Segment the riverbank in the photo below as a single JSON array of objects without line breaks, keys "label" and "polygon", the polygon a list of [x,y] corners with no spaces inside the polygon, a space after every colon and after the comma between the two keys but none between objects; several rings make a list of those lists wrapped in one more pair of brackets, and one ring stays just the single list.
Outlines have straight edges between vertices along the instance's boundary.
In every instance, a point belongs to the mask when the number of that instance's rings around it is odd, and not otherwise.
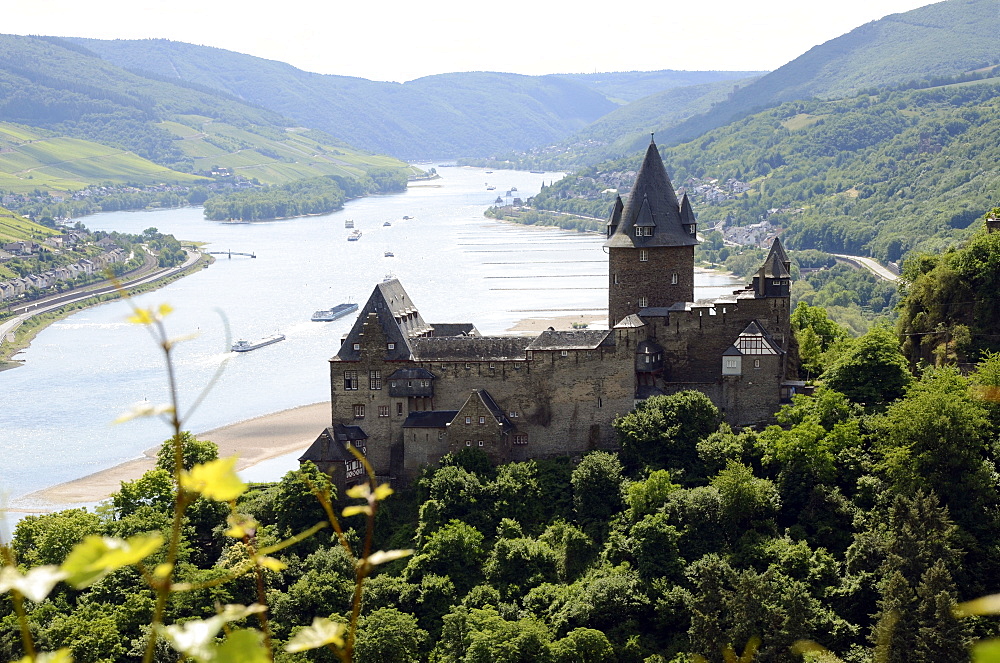
[{"label": "riverbank", "polygon": [[[196,434],[198,439],[211,441],[219,446],[219,457],[239,456],[236,471],[245,469],[263,461],[300,450],[304,451],[330,422],[329,404],[324,402],[289,409],[239,422]],[[133,481],[154,467],[158,446],[146,450],[141,457],[90,475],[29,494],[18,501],[37,508],[24,507],[25,511],[36,512],[47,509],[102,501],[118,490],[122,481]]]},{"label": "riverbank", "polygon": [[131,296],[158,289],[179,279],[201,270],[213,263],[215,259],[206,253],[192,252],[193,257],[180,268],[166,268],[157,275],[142,277],[141,281],[131,285],[125,284],[122,290],[100,291],[109,288],[108,284],[91,284],[88,289],[99,290],[92,295],[85,291],[79,293],[81,298],[63,303],[46,311],[44,300],[37,302],[44,309],[23,318],[23,322],[13,331],[6,335],[13,336],[13,340],[5,340],[5,334],[0,334],[0,372],[22,366],[24,361],[15,359],[17,354],[29,347],[33,339],[48,326],[79,311],[127,296]]}]

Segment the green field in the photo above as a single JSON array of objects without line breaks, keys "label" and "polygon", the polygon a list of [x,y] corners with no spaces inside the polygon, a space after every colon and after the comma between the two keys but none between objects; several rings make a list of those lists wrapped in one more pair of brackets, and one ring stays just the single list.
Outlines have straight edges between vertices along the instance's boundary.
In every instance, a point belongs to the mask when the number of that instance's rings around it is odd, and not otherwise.
[{"label": "green field", "polygon": [[8,123],[0,123],[0,189],[15,193],[27,193],[36,190],[71,191],[81,189],[89,185],[103,182],[149,184],[165,183],[191,183],[204,179],[193,175],[175,171],[128,152],[89,141],[59,136],[46,132]]}]

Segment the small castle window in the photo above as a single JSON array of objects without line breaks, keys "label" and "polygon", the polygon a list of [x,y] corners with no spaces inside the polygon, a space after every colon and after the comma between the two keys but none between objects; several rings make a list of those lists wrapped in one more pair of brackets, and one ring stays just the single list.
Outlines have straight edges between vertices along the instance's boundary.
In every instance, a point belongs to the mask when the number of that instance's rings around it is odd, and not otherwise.
[{"label": "small castle window", "polygon": [[639,254],[639,261],[642,262],[648,261],[648,250],[646,249],[640,249]]},{"label": "small castle window", "polygon": [[485,424],[486,422],[485,418],[484,416],[480,416],[479,419],[479,424]]},{"label": "small castle window", "polygon": [[648,300],[647,296],[643,296],[645,295],[639,297],[638,301],[638,305],[640,308],[644,308],[648,306]]},{"label": "small castle window", "polygon": [[725,360],[725,364],[726,368],[735,369],[736,367],[736,363],[737,363],[735,358],[726,358]]},{"label": "small castle window", "polygon": [[358,373],[357,371],[344,371],[344,390],[356,390],[359,388]]},{"label": "small castle window", "polygon": [[355,343],[353,344],[353,348],[356,352],[357,351],[361,349],[361,347],[360,343]]},{"label": "small castle window", "polygon": [[613,274],[613,284],[617,285],[618,283],[619,285],[619,277],[617,273],[615,274]]},{"label": "small castle window", "polygon": [[678,275],[675,271],[672,275],[671,280],[671,284],[674,285],[678,284]]},{"label": "small castle window", "polygon": [[354,419],[365,419],[365,404],[354,404],[353,409]]},{"label": "small castle window", "polygon": [[466,369],[470,369],[471,367],[470,363],[465,363],[465,367]]},{"label": "small castle window", "polygon": [[754,367],[755,369],[759,369],[761,367],[761,363],[760,359],[755,359],[754,362]]},{"label": "small castle window", "polygon": [[562,350],[561,352],[561,356],[563,357],[567,357],[568,355],[568,351],[566,350]]},{"label": "small castle window", "polygon": [[465,422],[466,424],[470,424],[472,423],[472,419],[471,416],[467,416],[466,418],[465,416]]},{"label": "small castle window", "polygon": [[471,440],[466,440],[465,442],[465,446],[467,447],[471,447]]},{"label": "small castle window", "polygon": [[527,434],[515,434],[513,442],[514,445],[528,445],[528,438]]},{"label": "small castle window", "polygon": [[397,402],[396,414],[398,415],[398,416],[403,414],[403,403],[401,402]]},{"label": "small castle window", "polygon": [[494,362],[490,362],[489,365],[489,369],[493,370],[494,368],[495,370],[495,366]]},{"label": "small castle window", "polygon": [[478,446],[480,447],[484,447],[484,440],[478,440]]},{"label": "small castle window", "polygon": [[518,415],[516,411],[510,411],[509,413],[509,417],[512,418],[517,418]]},{"label": "small castle window", "polygon": [[377,370],[370,370],[370,390],[382,390],[382,385],[381,372]]},{"label": "small castle window", "polygon": [[397,386],[397,382],[395,381],[391,381],[390,383],[390,387],[393,388],[394,388]]},{"label": "small castle window", "polygon": [[532,351],[527,351],[526,354],[527,361],[532,359]]},{"label": "small castle window", "polygon": [[387,344],[388,351],[389,350],[394,350],[395,348],[395,343],[391,342]]},{"label": "small castle window", "polygon": [[378,406],[378,417],[389,417],[389,405],[384,406]]}]

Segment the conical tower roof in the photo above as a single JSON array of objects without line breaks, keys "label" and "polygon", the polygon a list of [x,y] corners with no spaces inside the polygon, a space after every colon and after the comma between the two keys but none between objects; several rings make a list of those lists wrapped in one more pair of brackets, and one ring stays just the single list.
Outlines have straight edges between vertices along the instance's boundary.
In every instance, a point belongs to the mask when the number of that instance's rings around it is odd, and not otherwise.
[{"label": "conical tower roof", "polygon": [[[682,218],[680,205],[655,143],[651,140],[627,202],[622,212],[620,222],[604,245],[611,248],[639,248],[673,246],[692,246],[698,243],[692,228],[686,228]],[[641,229],[637,235],[636,226]],[[693,221],[693,212],[689,216]]]}]

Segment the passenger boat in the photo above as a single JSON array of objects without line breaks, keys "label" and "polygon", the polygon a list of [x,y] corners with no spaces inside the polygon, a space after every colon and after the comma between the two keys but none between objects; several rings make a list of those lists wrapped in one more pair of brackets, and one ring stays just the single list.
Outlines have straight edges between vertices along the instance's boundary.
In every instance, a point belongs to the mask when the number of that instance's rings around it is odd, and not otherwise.
[{"label": "passenger boat", "polygon": [[383,223],[383,227],[389,227],[392,225],[390,221],[389,222],[388,220]]},{"label": "passenger boat", "polygon": [[350,233],[348,237],[348,241],[356,241],[361,238],[362,234],[360,230],[355,230]]},{"label": "passenger boat", "polygon": [[345,228],[353,228],[355,227],[354,220],[352,219],[347,219],[345,222]]},{"label": "passenger boat", "polygon": [[394,253],[392,251],[388,251],[388,250],[384,252],[384,257],[394,257]]},{"label": "passenger boat", "polygon": [[404,219],[402,220],[410,220],[414,218],[408,215],[404,215],[402,218]]},{"label": "passenger boat", "polygon": [[285,340],[285,335],[279,333],[253,342],[241,339],[232,345],[231,350],[237,352],[246,352]]},{"label": "passenger boat", "polygon": [[312,321],[319,321],[323,322],[336,320],[358,310],[358,304],[350,302],[348,303],[342,303],[337,305],[331,309],[327,310],[321,310],[315,311],[311,318]]}]

